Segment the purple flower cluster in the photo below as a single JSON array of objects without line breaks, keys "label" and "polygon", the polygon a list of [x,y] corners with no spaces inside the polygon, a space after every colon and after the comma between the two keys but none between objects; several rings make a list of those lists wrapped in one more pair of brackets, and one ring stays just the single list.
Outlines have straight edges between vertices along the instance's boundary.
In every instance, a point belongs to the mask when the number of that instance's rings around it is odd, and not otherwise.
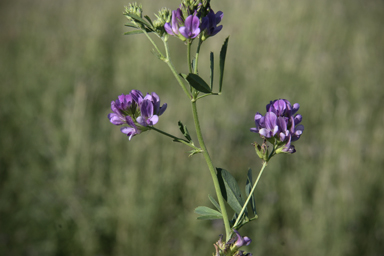
[{"label": "purple flower cluster", "polygon": [[300,105],[296,103],[292,106],[288,100],[282,99],[271,101],[266,107],[267,112],[264,116],[257,112],[254,118],[256,127],[249,130],[252,132],[259,133],[263,137],[270,141],[276,141],[284,145],[282,151],[288,153],[293,153],[296,151],[293,145],[290,143],[299,139],[304,130],[304,126],[299,124],[302,120],[302,116],[296,113],[299,109]]},{"label": "purple flower cluster", "polygon": [[219,11],[215,14],[212,9],[210,11],[207,16],[205,16],[202,20],[201,28],[204,33],[202,39],[203,40],[204,40],[209,37],[216,35],[219,31],[220,32],[223,26],[222,25],[218,26],[216,25],[220,23],[223,17],[223,12]]},{"label": "purple flower cluster", "polygon": [[237,230],[233,230],[236,235],[237,236],[232,238],[226,243],[222,241],[222,236],[220,236],[220,239],[214,244],[216,251],[216,252],[215,256],[227,255],[244,256],[253,256],[251,255],[253,254],[249,253],[244,254],[244,251],[238,249],[244,246],[248,246],[251,242],[250,238],[246,236],[242,237]]},{"label": "purple flower cluster", "polygon": [[200,32],[200,21],[196,14],[190,15],[185,19],[184,20],[183,14],[180,8],[176,10],[172,11],[172,18],[171,23],[165,23],[164,27],[167,33],[174,36],[177,36],[183,40],[188,39],[192,39],[198,36]]},{"label": "purple flower cluster", "polygon": [[182,11],[179,7],[177,10],[172,11],[172,15],[171,22],[165,24],[164,27],[165,31],[170,35],[176,36],[184,41],[187,39],[193,39],[203,33],[203,40],[211,36],[215,35],[222,29],[222,25],[217,26],[221,21],[223,17],[223,12],[220,11],[215,14],[211,9],[205,17],[201,17],[196,11],[185,18]]},{"label": "purple flower cluster", "polygon": [[123,94],[119,96],[117,100],[111,102],[111,108],[113,112],[108,115],[110,122],[115,125],[122,125],[126,124],[130,127],[122,127],[120,130],[129,137],[129,141],[134,136],[144,131],[148,130],[148,126],[152,126],[156,124],[159,120],[159,116],[163,114],[167,107],[166,103],[160,107],[160,99],[158,95],[153,92],[145,96],[138,90],[132,90],[129,94],[125,95]]}]

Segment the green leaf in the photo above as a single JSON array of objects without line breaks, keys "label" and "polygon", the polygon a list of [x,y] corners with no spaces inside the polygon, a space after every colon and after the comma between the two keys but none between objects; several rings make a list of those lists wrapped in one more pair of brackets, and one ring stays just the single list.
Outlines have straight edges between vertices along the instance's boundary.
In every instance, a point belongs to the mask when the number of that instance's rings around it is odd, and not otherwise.
[{"label": "green leaf", "polygon": [[186,126],[181,123],[183,122],[179,121],[178,120],[178,125],[181,132],[184,136],[189,142],[192,141],[192,140],[190,136],[189,132]]},{"label": "green leaf", "polygon": [[[245,194],[248,199],[248,197],[251,191],[253,186],[252,175],[252,170],[250,169],[249,168],[247,176],[247,180],[245,188]],[[256,217],[257,215],[256,208],[255,199],[254,195],[252,194],[250,201],[252,209],[253,212]]]},{"label": "green leaf", "polygon": [[[236,213],[240,214],[243,204],[244,206],[244,201],[241,195],[240,189],[234,177],[227,171],[225,169],[217,168],[217,173],[221,187],[222,191],[223,191],[222,185],[223,186],[224,184],[225,190],[225,197],[223,192],[223,196],[224,198],[231,207]],[[247,214],[246,211],[245,214]]]},{"label": "green leaf", "polygon": [[125,24],[124,26],[133,28],[137,28],[135,29],[140,28],[135,25],[129,24]]},{"label": "green leaf", "polygon": [[152,27],[153,28],[147,21],[140,17],[136,15],[132,14],[125,14],[125,15],[130,17],[139,23],[143,24],[144,25],[149,29],[152,31]]},{"label": "green leaf", "polygon": [[219,89],[219,93],[221,93],[222,89],[222,85],[223,81],[224,71],[225,61],[227,49],[229,37],[227,37],[224,42],[220,52],[220,72]]},{"label": "green leaf", "polygon": [[182,77],[186,82],[187,80],[187,75],[182,73],[180,73],[179,76]]},{"label": "green leaf", "polygon": [[129,35],[140,34],[145,33],[141,30],[135,30],[133,31],[125,32],[124,35]]},{"label": "green leaf", "polygon": [[198,91],[206,93],[211,93],[210,87],[208,85],[201,77],[195,74],[191,73],[187,75],[186,79],[190,85],[196,89]]},{"label": "green leaf", "polygon": [[192,70],[195,70],[196,61],[195,57],[191,62],[191,66]]},{"label": "green leaf", "polygon": [[234,225],[237,219],[238,215],[236,212],[235,212],[231,220],[230,221],[232,228],[236,228],[232,225]]},{"label": "green leaf", "polygon": [[153,24],[149,16],[145,15],[144,17],[145,17],[147,21],[148,19],[148,21],[151,25],[153,28]]},{"label": "green leaf", "polygon": [[208,197],[212,204],[217,208],[220,213],[221,211],[221,209],[219,204],[218,203],[212,196],[208,195]]},{"label": "green leaf", "polygon": [[214,54],[212,51],[210,54],[210,85],[211,91],[213,91],[213,87],[214,73]]},{"label": "green leaf", "polygon": [[243,214],[243,216],[239,223],[235,226],[234,225],[238,217],[238,215],[239,214],[235,213],[230,222],[232,226],[232,228],[237,230],[237,231],[244,225],[250,221],[250,219],[246,216]]},{"label": "green leaf", "polygon": [[215,210],[205,206],[200,206],[195,209],[195,213],[200,214],[198,215],[202,215],[197,218],[197,219],[202,220],[207,220],[222,219],[223,217],[221,213]]}]

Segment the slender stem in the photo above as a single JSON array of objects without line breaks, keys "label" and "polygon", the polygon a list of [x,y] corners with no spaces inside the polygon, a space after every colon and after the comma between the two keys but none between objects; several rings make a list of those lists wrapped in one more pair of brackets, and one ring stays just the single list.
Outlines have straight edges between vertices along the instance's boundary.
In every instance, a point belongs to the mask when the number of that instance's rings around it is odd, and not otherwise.
[{"label": "slender stem", "polygon": [[241,211],[236,220],[235,225],[234,223],[233,227],[236,227],[239,223],[242,218],[242,216],[247,208],[247,206],[249,202],[253,195],[255,189],[264,170],[267,164],[267,162],[264,162],[264,163],[255,182],[249,195]]},{"label": "slender stem", "polygon": [[166,59],[162,60],[165,62],[166,62],[169,67],[174,75],[179,84],[185,93],[188,97],[190,99],[192,98],[191,94],[188,91],[180,77],[176,71],[170,59],[168,46],[167,42],[163,40],[165,46],[166,54]]},{"label": "slender stem", "polygon": [[204,94],[200,96],[199,96],[195,99],[198,100],[205,97],[215,95],[221,95],[218,93],[211,93],[207,94]]},{"label": "slender stem", "polygon": [[159,49],[158,48],[154,41],[152,39],[147,32],[143,29],[142,31],[143,31],[146,36],[155,48],[160,56],[163,57],[163,55]]},{"label": "slender stem", "polygon": [[230,238],[231,229],[225,205],[224,199],[221,193],[219,182],[216,173],[215,169],[213,165],[210,157],[204,142],[199,122],[197,110],[196,101],[192,101],[192,107],[193,115],[197,136],[200,146],[203,151],[203,154],[206,161],[213,180],[214,185],[217,197],[220,205],[221,211],[222,214],[226,232],[226,239],[229,240]]},{"label": "slender stem", "polygon": [[200,48],[203,41],[202,42],[201,38],[199,38],[199,42],[197,47],[195,61],[194,70],[194,74],[197,74],[198,73],[197,66],[198,68],[198,63]]},{"label": "slender stem", "polygon": [[146,127],[152,130],[155,130],[156,132],[160,132],[159,133],[171,138],[178,142],[182,143],[195,149],[196,150],[201,150],[201,149],[193,145],[193,143],[188,142],[188,141],[177,137],[167,133],[152,126],[150,126]]},{"label": "slender stem", "polygon": [[[187,59],[188,63],[189,73],[192,73],[192,69],[191,54],[191,47],[192,43],[191,40],[188,40],[187,43]],[[195,64],[196,66],[196,63]]]}]

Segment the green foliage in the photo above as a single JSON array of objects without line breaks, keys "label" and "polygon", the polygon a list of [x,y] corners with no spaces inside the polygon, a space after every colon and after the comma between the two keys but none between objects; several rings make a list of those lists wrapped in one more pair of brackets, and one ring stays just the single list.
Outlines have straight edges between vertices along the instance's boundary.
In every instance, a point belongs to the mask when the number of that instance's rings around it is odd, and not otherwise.
[{"label": "green foliage", "polygon": [[220,75],[219,86],[219,90],[220,94],[222,92],[222,88],[224,73],[225,62],[227,51],[229,37],[227,37],[224,42],[221,49],[220,54]]},{"label": "green foliage", "polygon": [[235,178],[227,171],[225,169],[217,168],[217,174],[220,185],[220,187],[222,194],[224,198],[232,209],[238,214],[240,214],[242,208],[245,200],[243,199],[237,182]]},{"label": "green foliage", "polygon": [[212,196],[208,195],[209,199],[211,202],[216,208],[216,210],[217,208],[220,213],[221,211],[221,209],[219,204]]},{"label": "green foliage", "polygon": [[180,130],[183,135],[187,140],[189,142],[193,141],[192,140],[192,139],[186,126],[180,121],[178,121],[178,126]]},{"label": "green foliage", "polygon": [[215,210],[205,206],[200,206],[195,209],[196,214],[202,215],[197,218],[199,220],[207,220],[222,219],[223,217],[221,213]]},{"label": "green foliage", "polygon": [[[249,196],[253,186],[252,174],[252,170],[250,169],[249,168],[247,175],[247,179],[245,189],[245,195],[247,199]],[[252,209],[254,216],[257,216],[256,205],[254,193],[251,197],[250,202],[251,203],[249,203]]]},{"label": "green foliage", "polygon": [[[154,253],[159,256],[186,255],[210,255],[214,250],[212,244],[224,230],[216,221],[196,221],[195,207],[203,202],[210,204],[206,195],[214,193],[209,174],[201,154],[188,158],[187,147],[150,131],[130,141],[114,126],[108,122],[109,104],[118,95],[137,88],[145,92],[156,91],[169,108],[158,123],[159,128],[178,134],[177,120],[182,120],[187,127],[192,127],[190,106],[181,100],[184,96],[167,67],[150,53],[152,46],[143,35],[124,37],[126,18],[120,13],[124,3],[112,1],[29,1],[1,1],[0,16],[0,91],[0,255],[149,255]],[[300,112],[306,129],[301,139],[295,145],[298,152],[293,155],[278,155],[269,164],[254,194],[259,218],[241,229],[241,234],[251,237],[254,242],[247,249],[255,255],[333,255],[337,256],[380,255],[384,250],[384,189],[382,185],[384,160],[381,149],[384,144],[382,104],[384,100],[384,35],[382,31],[384,8],[382,1],[301,0],[283,1],[254,1],[212,1],[213,10],[224,12],[223,29],[218,35],[205,41],[199,60],[200,77],[209,77],[209,52],[217,52],[227,35],[231,34],[231,43],[227,51],[223,94],[209,101],[201,100],[201,125],[214,163],[230,170],[240,185],[244,185],[247,167],[251,166],[255,173],[262,165],[250,144],[259,138],[248,130],[254,126],[253,117],[256,111],[263,111],[270,99],[285,98],[301,104]],[[183,61],[186,55],[183,42],[169,38],[174,65],[186,73]],[[181,1],[145,1],[140,1],[149,16],[164,6],[175,9]]]},{"label": "green foliage", "polygon": [[212,92],[213,88],[214,74],[214,53],[212,52],[210,52],[210,89]]},{"label": "green foliage", "polygon": [[211,90],[207,83],[199,76],[195,74],[191,73],[185,77],[185,78],[191,86],[197,90],[198,91],[206,93],[211,93]]}]

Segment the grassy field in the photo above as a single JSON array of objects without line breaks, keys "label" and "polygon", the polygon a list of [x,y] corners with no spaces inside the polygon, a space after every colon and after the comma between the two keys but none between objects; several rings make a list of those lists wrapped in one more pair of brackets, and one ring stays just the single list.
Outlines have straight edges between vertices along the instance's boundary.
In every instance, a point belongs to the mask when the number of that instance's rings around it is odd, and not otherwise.
[{"label": "grassy field", "polygon": [[[177,120],[183,120],[194,136],[190,106],[166,65],[150,53],[151,46],[144,36],[123,36],[126,21],[121,11],[130,2],[93,0],[39,1],[14,0],[0,2],[0,255],[12,256],[71,255],[142,255],[173,256],[211,255],[214,250],[213,244],[224,231],[223,225],[213,222],[196,220],[195,207],[210,204],[206,194],[214,195],[213,185],[202,155],[187,158],[189,148],[149,131],[129,141],[107,118],[111,101],[121,94],[137,88],[145,92],[155,91],[169,106],[156,127],[177,135]],[[206,142],[215,165],[227,169],[244,185],[247,168],[251,167],[256,175],[262,164],[251,145],[257,136],[248,129],[254,126],[253,117],[257,111],[263,112],[268,101],[281,98],[300,103],[305,129],[303,136],[296,144],[297,154],[275,157],[267,168],[256,192],[259,219],[242,230],[242,234],[252,238],[253,242],[247,249],[255,255],[378,256],[384,252],[384,156],[381,148],[384,144],[384,35],[383,30],[384,2],[377,0],[360,1],[354,0],[228,1],[212,1],[214,11],[224,11],[223,31],[205,44],[200,58],[201,70],[208,65],[208,53],[213,50],[217,57],[224,38],[230,35],[223,95],[199,101],[200,116]],[[171,38],[171,54],[180,72],[186,72],[184,44]],[[144,12],[150,16],[164,5],[174,10],[180,1],[155,1],[143,0]]]}]

